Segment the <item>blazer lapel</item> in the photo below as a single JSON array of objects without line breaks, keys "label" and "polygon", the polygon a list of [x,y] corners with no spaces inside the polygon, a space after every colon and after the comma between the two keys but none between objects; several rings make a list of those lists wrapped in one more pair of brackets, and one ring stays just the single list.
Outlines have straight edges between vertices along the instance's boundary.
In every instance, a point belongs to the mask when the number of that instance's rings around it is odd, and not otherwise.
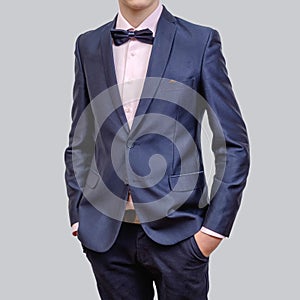
[{"label": "blazer lapel", "polygon": [[[154,41],[149,63],[146,77],[151,78],[162,79],[165,71],[172,48],[173,42],[175,36],[176,30],[176,20],[173,15],[170,14],[164,6],[164,8],[161,17],[158,23]],[[159,86],[160,80],[153,80],[147,81],[146,79],[144,88],[142,93],[141,100],[138,106],[135,116],[141,116],[140,118],[134,119],[132,127],[131,132],[136,128],[141,121],[143,116],[146,112],[148,108],[153,100],[155,93]],[[153,95],[152,99],[145,99],[143,102],[144,95],[149,95],[149,90],[151,95]]]},{"label": "blazer lapel", "polygon": [[[112,40],[110,30],[114,28],[116,22],[117,16],[115,19],[107,25],[103,32],[101,36],[100,43],[102,63],[104,67],[106,81],[107,87],[111,90],[109,90],[111,98],[113,105],[116,110],[117,114],[119,117],[121,122],[124,126],[127,132],[129,132],[129,128],[127,122],[120,95],[119,90],[117,87],[117,81],[114,62],[112,46]],[[116,88],[110,88],[114,86]]]}]

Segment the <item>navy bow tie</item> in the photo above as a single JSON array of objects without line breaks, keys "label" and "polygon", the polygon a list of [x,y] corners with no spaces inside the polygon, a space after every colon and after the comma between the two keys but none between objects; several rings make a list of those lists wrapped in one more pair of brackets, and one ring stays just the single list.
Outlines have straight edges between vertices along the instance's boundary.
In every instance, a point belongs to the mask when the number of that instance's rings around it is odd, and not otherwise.
[{"label": "navy bow tie", "polygon": [[136,30],[135,31],[118,29],[112,29],[111,31],[111,35],[116,46],[119,46],[125,43],[131,39],[134,38],[141,42],[149,44],[153,44],[154,36],[153,38],[153,33],[150,29]]}]

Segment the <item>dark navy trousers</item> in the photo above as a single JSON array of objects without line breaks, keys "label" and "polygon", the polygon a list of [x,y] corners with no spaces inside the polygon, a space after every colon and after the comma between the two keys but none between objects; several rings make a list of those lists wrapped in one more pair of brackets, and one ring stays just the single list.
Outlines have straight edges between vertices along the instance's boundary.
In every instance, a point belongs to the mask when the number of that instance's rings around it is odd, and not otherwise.
[{"label": "dark navy trousers", "polygon": [[154,298],[153,282],[154,280],[159,300],[175,300],[180,299],[207,300],[207,295],[209,286],[208,273],[208,263],[209,259],[202,254],[193,236],[174,245],[166,246],[158,244],[150,239],[144,232],[140,225],[127,223],[123,223],[116,241],[112,247],[107,252],[99,253],[83,247],[85,253],[91,264],[96,280],[99,293],[102,300],[149,300]]}]

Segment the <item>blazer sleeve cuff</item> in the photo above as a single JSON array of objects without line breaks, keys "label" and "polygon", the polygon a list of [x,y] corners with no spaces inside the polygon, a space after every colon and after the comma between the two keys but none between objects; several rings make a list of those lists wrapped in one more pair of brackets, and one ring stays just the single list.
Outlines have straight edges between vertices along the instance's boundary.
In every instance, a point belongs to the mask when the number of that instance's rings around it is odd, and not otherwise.
[{"label": "blazer sleeve cuff", "polygon": [[222,239],[226,237],[225,236],[211,230],[203,226],[201,226],[203,227],[199,230],[204,233],[215,237],[218,238]]},{"label": "blazer sleeve cuff", "polygon": [[79,222],[74,223],[71,227],[71,230],[73,235],[76,235],[79,227]]}]

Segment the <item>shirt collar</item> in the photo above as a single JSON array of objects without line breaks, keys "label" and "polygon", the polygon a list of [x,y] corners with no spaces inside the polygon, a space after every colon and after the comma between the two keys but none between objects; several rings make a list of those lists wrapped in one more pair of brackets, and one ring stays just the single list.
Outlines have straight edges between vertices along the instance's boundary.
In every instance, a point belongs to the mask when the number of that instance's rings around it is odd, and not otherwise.
[{"label": "shirt collar", "polygon": [[151,15],[150,15],[136,28],[135,28],[131,25],[129,23],[123,16],[120,11],[119,11],[116,24],[116,28],[126,30],[133,28],[134,30],[149,29],[153,32],[153,35],[155,35],[156,30],[159,19],[163,10],[163,8],[162,4],[159,4],[157,8],[153,11]]}]

